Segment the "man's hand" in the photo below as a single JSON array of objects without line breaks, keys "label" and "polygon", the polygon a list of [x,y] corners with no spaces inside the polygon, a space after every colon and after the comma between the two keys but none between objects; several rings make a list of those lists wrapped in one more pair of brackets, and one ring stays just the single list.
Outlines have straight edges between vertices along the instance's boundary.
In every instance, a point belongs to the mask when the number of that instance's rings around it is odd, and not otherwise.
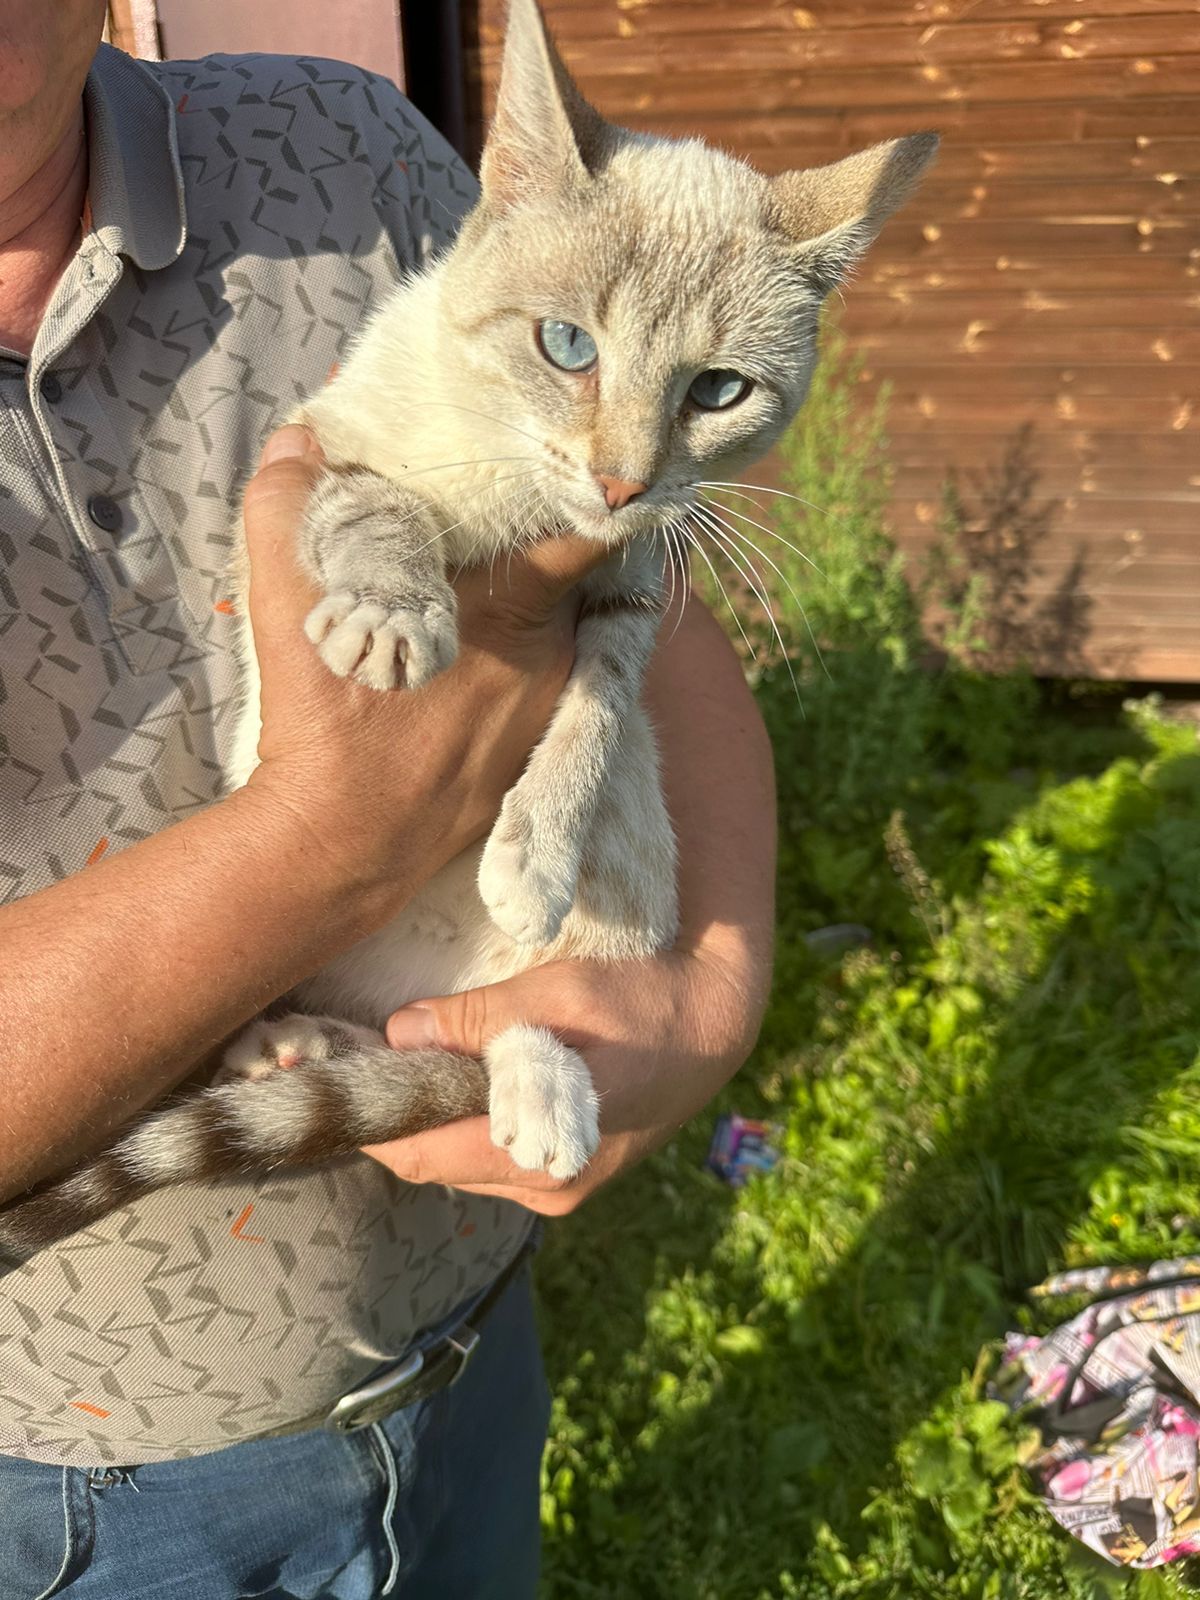
[{"label": "man's hand", "polygon": [[664,1143],[711,1099],[741,1065],[751,1049],[761,1013],[761,994],[747,994],[742,975],[700,955],[672,951],[651,962],[602,965],[580,961],[559,961],[480,990],[424,1002],[397,1012],[388,1024],[388,1041],[398,1050],[432,1044],[459,1053],[480,1056],[487,1040],[513,1023],[543,1024],[586,1057],[601,1104],[602,1145],[582,1175],[566,1182],[517,1168],[506,1153],[491,1143],[487,1118],[472,1118],[367,1151],[408,1182],[439,1182],[469,1191],[509,1198],[547,1216],[568,1213],[605,1182]]}]

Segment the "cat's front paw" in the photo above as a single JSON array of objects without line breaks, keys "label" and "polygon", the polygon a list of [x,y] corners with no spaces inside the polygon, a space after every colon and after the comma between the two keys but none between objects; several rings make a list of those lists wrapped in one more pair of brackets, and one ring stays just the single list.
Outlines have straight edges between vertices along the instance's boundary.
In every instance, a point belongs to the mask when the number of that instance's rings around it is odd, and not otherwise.
[{"label": "cat's front paw", "polygon": [[489,1106],[491,1139],[499,1148],[506,1149],[514,1163],[525,1170],[544,1171],[561,1181],[578,1175],[599,1146],[598,1100],[585,1061],[545,1029],[520,1025],[507,1029],[489,1044],[484,1056],[490,1079]]},{"label": "cat's front paw", "polygon": [[544,831],[510,798],[505,803],[483,851],[478,872],[478,889],[493,921],[507,935],[523,946],[542,947],[555,940],[575,900],[578,862],[546,846]]},{"label": "cat's front paw", "polygon": [[365,686],[379,690],[420,687],[454,662],[457,651],[457,623],[453,599],[447,588],[446,594],[397,603],[345,591],[328,595],[313,608],[305,622],[305,632],[328,667],[339,677],[351,677]]}]

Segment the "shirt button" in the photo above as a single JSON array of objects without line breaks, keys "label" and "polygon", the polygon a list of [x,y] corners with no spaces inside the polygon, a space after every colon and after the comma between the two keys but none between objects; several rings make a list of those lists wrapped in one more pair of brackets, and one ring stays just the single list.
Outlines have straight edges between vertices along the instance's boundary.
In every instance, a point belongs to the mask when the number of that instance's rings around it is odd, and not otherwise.
[{"label": "shirt button", "polygon": [[40,392],[43,398],[48,404],[55,405],[62,399],[63,390],[61,382],[54,373],[45,373],[42,378],[39,385]]},{"label": "shirt button", "polygon": [[98,494],[91,497],[87,503],[88,514],[93,523],[105,532],[116,533],[123,525],[123,514],[121,508],[113,498],[104,494]]}]

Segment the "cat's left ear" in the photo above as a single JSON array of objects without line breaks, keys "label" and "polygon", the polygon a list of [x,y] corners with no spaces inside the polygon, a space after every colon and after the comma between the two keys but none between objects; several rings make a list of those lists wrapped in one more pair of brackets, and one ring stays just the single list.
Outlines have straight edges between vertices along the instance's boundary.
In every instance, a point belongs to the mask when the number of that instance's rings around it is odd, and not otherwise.
[{"label": "cat's left ear", "polygon": [[937,151],[939,139],[934,133],[921,133],[885,142],[823,167],[788,172],[770,181],[768,206],[771,224],[798,244],[800,265],[822,293],[826,293],[845,277],[895,210],[908,198]]},{"label": "cat's left ear", "polygon": [[480,166],[484,203],[495,210],[506,210],[529,199],[556,198],[587,179],[589,163],[599,153],[607,125],[578,92],[550,37],[536,0],[510,0],[509,20],[496,108]]}]

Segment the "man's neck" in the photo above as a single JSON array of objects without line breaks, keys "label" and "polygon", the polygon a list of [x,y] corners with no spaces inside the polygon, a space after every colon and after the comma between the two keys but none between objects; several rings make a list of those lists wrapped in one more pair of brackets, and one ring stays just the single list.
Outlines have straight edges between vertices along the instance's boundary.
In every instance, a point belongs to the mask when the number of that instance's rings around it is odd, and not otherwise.
[{"label": "man's neck", "polygon": [[81,218],[86,198],[88,168],[81,103],[67,128],[45,158],[24,168],[0,156],[0,345],[28,357],[43,316],[61,276],[79,243]]}]

